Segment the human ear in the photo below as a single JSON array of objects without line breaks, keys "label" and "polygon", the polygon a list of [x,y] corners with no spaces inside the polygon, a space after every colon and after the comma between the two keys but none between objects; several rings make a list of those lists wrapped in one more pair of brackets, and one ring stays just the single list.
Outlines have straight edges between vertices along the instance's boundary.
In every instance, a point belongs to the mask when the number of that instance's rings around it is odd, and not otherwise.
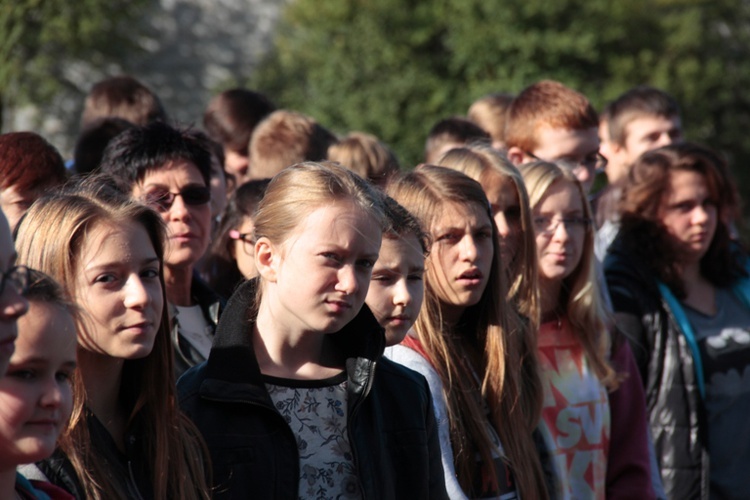
[{"label": "human ear", "polygon": [[260,237],[255,244],[255,254],[254,254],[256,269],[263,280],[270,282],[276,282],[278,272],[278,268],[281,258],[280,249],[275,245],[266,237]]},{"label": "human ear", "polygon": [[508,149],[507,156],[510,161],[516,166],[518,166],[525,163],[525,153],[519,147],[513,146]]}]

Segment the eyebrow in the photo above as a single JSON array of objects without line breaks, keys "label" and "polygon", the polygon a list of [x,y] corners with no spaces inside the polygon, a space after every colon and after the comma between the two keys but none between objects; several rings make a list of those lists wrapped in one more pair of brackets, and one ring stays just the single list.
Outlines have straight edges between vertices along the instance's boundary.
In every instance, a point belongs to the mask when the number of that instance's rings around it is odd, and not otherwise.
[{"label": "eyebrow", "polygon": [[[14,366],[26,365],[39,366],[45,366],[51,363],[49,358],[36,356],[34,357],[22,359],[16,363],[13,363]],[[68,361],[64,362],[62,366],[72,368],[78,367],[76,361]]]},{"label": "eyebrow", "polygon": [[[119,261],[115,262],[108,262],[101,264],[85,268],[84,270],[87,271],[104,269],[113,268],[119,267],[121,263]],[[158,257],[154,257],[152,258],[147,258],[140,261],[140,265],[149,265],[155,263],[159,263],[160,261]]]}]

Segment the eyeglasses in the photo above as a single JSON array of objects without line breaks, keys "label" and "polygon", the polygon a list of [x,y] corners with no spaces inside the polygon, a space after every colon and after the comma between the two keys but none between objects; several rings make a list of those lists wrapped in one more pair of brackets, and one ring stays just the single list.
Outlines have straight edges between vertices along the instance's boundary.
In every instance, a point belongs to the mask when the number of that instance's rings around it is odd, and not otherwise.
[{"label": "eyeglasses", "polygon": [[30,269],[25,266],[15,266],[4,272],[0,272],[1,277],[0,280],[0,294],[4,293],[7,284],[11,285],[19,295],[23,295],[28,292],[30,281]]},{"label": "eyeglasses", "polygon": [[604,170],[608,162],[606,158],[597,151],[594,153],[588,155],[580,160],[575,160],[564,158],[553,160],[544,160],[538,157],[531,152],[525,151],[526,155],[538,161],[546,161],[557,164],[559,167],[572,171],[575,175],[581,168],[593,173]]},{"label": "eyeglasses", "polygon": [[534,228],[536,233],[548,236],[554,234],[559,226],[563,224],[568,233],[577,232],[581,232],[587,229],[592,223],[591,219],[583,217],[573,217],[555,218],[547,216],[535,216],[533,219]]},{"label": "eyeglasses", "polygon": [[251,233],[240,233],[236,230],[229,230],[229,237],[234,240],[241,240],[243,243],[243,249],[245,253],[249,256],[254,256],[254,243]]},{"label": "eyeglasses", "polygon": [[168,212],[177,196],[181,197],[185,205],[192,206],[198,206],[206,204],[210,201],[211,195],[209,187],[201,186],[191,186],[183,189],[177,193],[159,189],[146,192],[142,199],[148,205],[160,212]]}]

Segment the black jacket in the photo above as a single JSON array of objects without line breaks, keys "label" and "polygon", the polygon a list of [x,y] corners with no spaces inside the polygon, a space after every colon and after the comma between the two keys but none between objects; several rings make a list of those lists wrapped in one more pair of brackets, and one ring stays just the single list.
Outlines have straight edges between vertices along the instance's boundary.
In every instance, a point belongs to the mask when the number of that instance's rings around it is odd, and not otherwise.
[{"label": "black jacket", "polygon": [[709,467],[706,434],[706,418],[696,378],[693,356],[670,309],[659,291],[656,279],[647,263],[639,261],[625,249],[624,239],[626,235],[620,234],[611,247],[605,261],[605,274],[613,305],[618,328],[628,337],[644,384],[649,422],[667,498],[680,499],[707,499],[709,490]]},{"label": "black jacket", "polygon": [[[208,361],[188,371],[178,382],[181,408],[192,419],[203,434],[212,458],[215,498],[298,499],[299,459],[296,438],[284,419],[274,406],[263,381],[252,346],[252,319],[248,317],[248,309],[254,294],[254,280],[242,285],[231,298],[218,326],[216,337]],[[357,317],[331,338],[346,354],[348,422],[347,429],[364,498],[381,499],[447,499],[430,393],[424,378],[412,371],[381,358],[384,347],[383,333],[370,311],[365,306]]]}]

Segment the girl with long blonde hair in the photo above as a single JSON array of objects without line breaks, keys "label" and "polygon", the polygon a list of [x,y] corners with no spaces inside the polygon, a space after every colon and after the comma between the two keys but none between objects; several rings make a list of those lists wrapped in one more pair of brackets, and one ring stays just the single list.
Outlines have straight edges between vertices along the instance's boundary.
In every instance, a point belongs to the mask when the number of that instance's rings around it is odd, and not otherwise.
[{"label": "girl with long blonde hair", "polygon": [[37,200],[19,227],[17,242],[19,262],[44,272],[63,284],[68,298],[79,309],[77,358],[78,366],[74,378],[74,406],[70,423],[53,458],[37,464],[48,479],[71,492],[76,498],[105,499],[159,498],[204,499],[210,497],[206,479],[204,446],[195,428],[177,407],[162,268],[165,228],[158,214],[149,208],[127,199],[101,183],[92,180],[91,185]]},{"label": "girl with long blonde hair", "polygon": [[[452,457],[444,461],[447,485],[457,480],[460,489],[455,494],[476,498],[547,498],[542,470],[532,434],[538,422],[541,408],[541,387],[533,343],[519,329],[508,326],[519,321],[507,319],[515,313],[506,303],[507,290],[497,232],[486,196],[478,183],[460,172],[437,166],[421,165],[411,172],[395,179],[386,192],[419,219],[432,242],[425,277],[425,300],[415,325],[403,344],[417,352],[437,374],[437,387],[433,384],[437,414],[446,413],[445,422],[438,417],[439,426],[448,427],[440,446],[452,448]],[[424,363],[411,363],[406,359],[406,365],[423,372]]]}]

